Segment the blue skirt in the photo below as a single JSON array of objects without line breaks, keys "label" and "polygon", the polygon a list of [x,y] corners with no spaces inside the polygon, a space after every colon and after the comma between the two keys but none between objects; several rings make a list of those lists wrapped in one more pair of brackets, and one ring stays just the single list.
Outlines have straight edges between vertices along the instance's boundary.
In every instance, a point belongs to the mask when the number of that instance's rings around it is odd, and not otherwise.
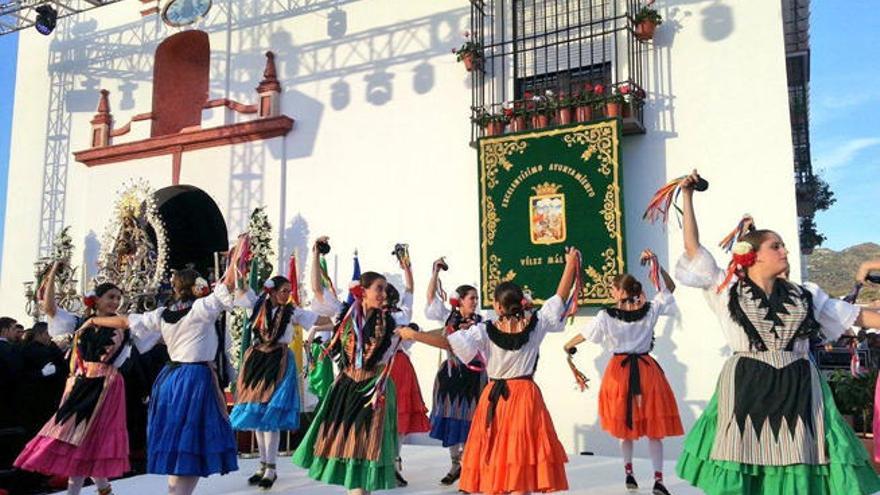
[{"label": "blue skirt", "polygon": [[200,363],[169,363],[164,367],[153,386],[150,406],[147,432],[148,458],[147,473],[183,476],[208,476],[215,473],[225,474],[237,470],[237,447],[235,437],[225,412],[225,405],[213,372],[207,365]]},{"label": "blue skirt", "polygon": [[299,395],[296,362],[292,351],[288,349],[287,363],[285,373],[281,380],[277,385],[268,403],[259,403],[253,402],[236,404],[230,415],[230,419],[233,429],[240,430],[276,431],[299,429],[300,399]]}]

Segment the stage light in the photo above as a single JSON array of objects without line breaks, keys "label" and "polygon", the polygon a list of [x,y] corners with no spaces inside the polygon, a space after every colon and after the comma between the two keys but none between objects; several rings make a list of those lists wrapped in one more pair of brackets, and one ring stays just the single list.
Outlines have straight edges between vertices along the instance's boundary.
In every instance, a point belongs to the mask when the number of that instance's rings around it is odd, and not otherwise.
[{"label": "stage light", "polygon": [[35,26],[38,32],[44,35],[48,35],[55,29],[57,18],[57,11],[49,5],[45,4],[36,8],[37,16]]}]

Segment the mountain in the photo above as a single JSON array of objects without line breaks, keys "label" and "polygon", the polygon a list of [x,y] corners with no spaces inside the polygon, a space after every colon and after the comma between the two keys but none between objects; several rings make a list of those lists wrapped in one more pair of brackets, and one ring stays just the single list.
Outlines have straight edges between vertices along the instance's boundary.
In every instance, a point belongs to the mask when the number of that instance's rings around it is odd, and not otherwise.
[{"label": "mountain", "polygon": [[[841,297],[849,293],[854,286],[854,277],[860,264],[866,260],[880,258],[880,245],[873,243],[861,243],[839,251],[823,248],[816,248],[813,253],[807,257],[808,275],[807,280],[816,283],[832,296]],[[869,302],[880,297],[880,288],[868,286],[861,290],[858,302]]]}]

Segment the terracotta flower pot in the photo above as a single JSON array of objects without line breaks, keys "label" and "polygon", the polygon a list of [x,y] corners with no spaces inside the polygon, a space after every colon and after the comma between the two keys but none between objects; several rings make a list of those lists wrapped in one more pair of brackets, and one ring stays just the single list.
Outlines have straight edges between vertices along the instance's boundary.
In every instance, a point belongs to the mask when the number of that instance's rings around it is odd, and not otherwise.
[{"label": "terracotta flower pot", "polygon": [[575,118],[577,122],[588,122],[593,120],[593,111],[592,107],[588,105],[578,106],[575,111]]},{"label": "terracotta flower pot", "polygon": [[524,116],[515,116],[511,118],[510,127],[510,132],[517,132],[522,131],[526,129],[526,125]]},{"label": "terracotta flower pot", "polygon": [[636,25],[635,30],[635,35],[639,40],[646,41],[653,39],[657,25],[652,21],[648,20],[644,20]]},{"label": "terracotta flower pot", "polygon": [[504,129],[504,123],[500,121],[490,121],[485,128],[485,136],[496,136],[502,134]]},{"label": "terracotta flower pot", "polygon": [[474,55],[473,53],[469,52],[462,55],[462,61],[467,71],[470,72],[474,70],[478,63],[478,59]]},{"label": "terracotta flower pot", "polygon": [[572,120],[572,113],[571,108],[566,107],[557,109],[555,119],[557,125],[566,125],[571,124]]},{"label": "terracotta flower pot", "polygon": [[549,118],[547,115],[538,113],[540,114],[534,114],[531,119],[531,125],[533,129],[543,129],[549,125]]},{"label": "terracotta flower pot", "polygon": [[619,102],[614,102],[610,101],[606,103],[605,109],[606,117],[616,117],[620,116],[621,106]]}]

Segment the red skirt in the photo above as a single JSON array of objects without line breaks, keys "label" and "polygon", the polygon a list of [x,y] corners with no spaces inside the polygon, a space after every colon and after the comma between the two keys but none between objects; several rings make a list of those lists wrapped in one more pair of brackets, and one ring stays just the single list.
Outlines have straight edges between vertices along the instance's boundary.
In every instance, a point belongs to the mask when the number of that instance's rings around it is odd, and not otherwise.
[{"label": "red skirt", "polygon": [[411,362],[407,354],[399,350],[395,355],[390,374],[397,391],[398,434],[403,435],[411,433],[429,432],[431,427],[427,414],[428,410],[423,401],[417,378]]},{"label": "red skirt", "polygon": [[[616,438],[632,440],[645,436],[652,439],[683,435],[683,430],[674,396],[662,370],[657,362],[648,354],[634,355],[619,354],[612,357],[605,370],[599,393],[599,415],[602,428]],[[641,394],[629,395],[631,383],[639,383]],[[631,374],[631,367],[635,362],[638,367],[638,375],[635,379]]]},{"label": "red skirt", "polygon": [[509,392],[508,398],[498,398],[491,424],[487,427],[492,390],[502,382],[493,380],[484,388],[475,412],[464,451],[459,487],[463,492],[492,494],[518,491],[539,492],[550,492],[568,489],[565,467],[567,456],[555,432],[552,420],[547,410],[539,388],[531,379],[511,379],[506,382]]}]

